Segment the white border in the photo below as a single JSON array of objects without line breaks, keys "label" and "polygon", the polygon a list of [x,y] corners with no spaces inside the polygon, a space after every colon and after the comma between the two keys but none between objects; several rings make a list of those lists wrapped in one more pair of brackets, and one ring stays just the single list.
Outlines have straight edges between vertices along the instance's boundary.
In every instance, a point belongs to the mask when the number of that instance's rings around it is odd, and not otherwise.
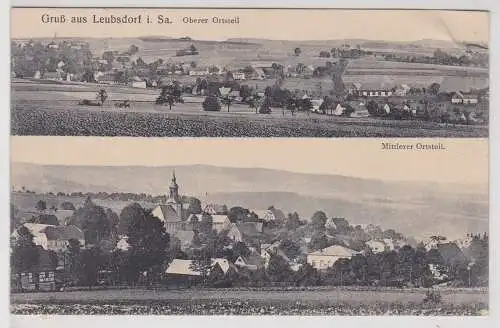
[{"label": "white border", "polygon": [[[33,6],[44,7],[48,6],[111,7],[230,7],[266,7],[377,8],[491,10],[491,39],[490,40],[491,58],[490,84],[491,92],[490,148],[491,155],[490,170],[490,234],[491,238],[490,255],[490,317],[472,318],[462,317],[458,318],[450,317],[285,317],[182,317],[136,317],[121,316],[107,317],[103,316],[83,317],[70,316],[58,317],[28,317],[15,316],[11,327],[83,327],[93,325],[102,325],[106,327],[136,327],[140,325],[149,327],[163,325],[188,327],[201,326],[205,328],[229,325],[242,327],[269,326],[275,327],[279,325],[294,327],[301,325],[328,327],[333,325],[359,327],[363,325],[374,327],[428,327],[432,328],[463,327],[495,327],[498,321],[497,308],[498,303],[497,262],[494,255],[497,242],[494,232],[499,231],[497,222],[500,218],[499,176],[498,171],[500,164],[500,120],[498,112],[500,105],[499,89],[500,81],[499,37],[500,25],[500,2],[496,0],[468,0],[440,1],[388,0],[384,1],[374,0],[317,1],[277,0],[271,1],[204,1],[172,0],[165,3],[150,0],[141,2],[128,0],[113,1],[107,0],[71,0],[62,1],[46,0],[42,2],[35,0],[11,0],[11,6]],[[2,136],[0,146],[6,156],[1,156],[0,169],[2,182],[0,207],[2,215],[0,222],[5,238],[1,240],[0,253],[4,264],[0,284],[4,296],[1,300],[2,310],[6,312],[4,318],[9,318],[8,263],[8,220],[10,185],[8,170],[9,166],[9,153],[10,117],[8,109],[10,108],[10,55],[8,51],[2,51],[0,75],[3,83],[2,89],[4,106],[0,110],[0,120]],[[10,9],[5,1],[1,3],[6,7],[1,12],[0,24],[4,27],[0,29],[6,50],[10,41],[9,24]]]}]

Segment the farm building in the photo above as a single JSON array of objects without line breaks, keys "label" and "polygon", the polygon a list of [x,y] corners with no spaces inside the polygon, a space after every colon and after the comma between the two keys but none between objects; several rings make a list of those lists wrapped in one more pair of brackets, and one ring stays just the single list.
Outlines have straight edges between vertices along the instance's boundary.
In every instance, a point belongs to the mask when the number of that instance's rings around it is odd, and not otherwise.
[{"label": "farm building", "polygon": [[12,289],[15,291],[52,291],[56,290],[56,276],[57,256],[53,256],[49,251],[39,248],[38,251],[39,254],[37,263],[30,268],[25,270],[12,272]]},{"label": "farm building", "polygon": [[190,69],[189,72],[189,76],[205,76],[209,75],[209,71],[208,68],[202,68],[196,69]]},{"label": "farm building", "polygon": [[[85,239],[83,231],[77,227],[72,225],[68,226],[59,226],[31,223],[25,223],[23,226],[27,228],[33,236],[33,242],[39,246],[46,250],[61,251],[65,250],[68,244],[69,240],[73,239],[79,241],[82,247],[85,247]],[[18,237],[17,231],[14,231],[12,235],[14,239]]]},{"label": "farm building", "polygon": [[165,272],[167,283],[180,284],[192,284],[201,281],[202,277],[202,271],[206,270],[208,276],[219,272],[225,275],[229,274],[232,270],[237,271],[236,267],[226,259],[222,258],[216,258],[211,260],[210,266],[206,268],[202,268],[201,266],[197,265],[195,261],[191,260],[175,259],[171,262]]},{"label": "farm building", "polygon": [[203,212],[211,215],[222,214],[227,214],[227,206],[225,205],[216,204],[210,203],[212,204],[207,204],[204,209]]},{"label": "farm building", "polygon": [[451,103],[454,104],[477,104],[478,102],[478,98],[477,94],[458,91],[452,95],[451,99]]},{"label": "farm building", "polygon": [[350,259],[359,252],[353,250],[339,245],[335,245],[307,254],[307,263],[318,270],[324,270],[334,265],[336,261],[342,258]]},{"label": "farm building", "polygon": [[245,80],[245,73],[241,72],[233,72],[232,75],[234,80]]},{"label": "farm building", "polygon": [[[210,216],[212,219],[212,228],[218,232],[229,229],[231,223],[227,215],[221,215],[215,214]],[[203,217],[203,214],[192,214],[187,221],[187,222],[192,224],[196,218],[197,222],[201,222]]]},{"label": "farm building", "polygon": [[273,207],[270,208],[266,210],[256,210],[252,211],[258,216],[258,218],[266,222],[280,220],[284,220],[285,218],[285,214],[280,210]]},{"label": "farm building", "polygon": [[245,268],[249,270],[254,271],[264,267],[265,263],[263,259],[255,254],[251,254],[247,256],[239,256],[236,260],[234,264],[238,267]]}]

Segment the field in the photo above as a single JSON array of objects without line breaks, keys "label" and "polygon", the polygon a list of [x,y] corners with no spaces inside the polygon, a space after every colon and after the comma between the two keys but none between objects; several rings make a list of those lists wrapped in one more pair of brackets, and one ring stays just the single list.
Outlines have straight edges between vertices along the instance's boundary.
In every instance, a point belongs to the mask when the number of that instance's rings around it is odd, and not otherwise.
[{"label": "field", "polygon": [[328,288],[294,289],[294,290],[279,289],[253,290],[242,289],[192,290],[108,290],[15,294],[11,294],[11,313],[16,314],[134,314],[173,315],[180,314],[203,315],[222,315],[226,314],[243,315],[486,315],[488,307],[488,294],[484,291],[442,291],[443,301],[438,305],[422,304],[426,290],[362,290],[354,288]]}]

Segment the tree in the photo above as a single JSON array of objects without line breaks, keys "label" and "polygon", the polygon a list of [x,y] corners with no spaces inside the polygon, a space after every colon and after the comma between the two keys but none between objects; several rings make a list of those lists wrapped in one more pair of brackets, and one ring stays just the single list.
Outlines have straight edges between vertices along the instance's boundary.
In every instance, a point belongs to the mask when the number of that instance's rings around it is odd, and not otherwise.
[{"label": "tree", "polygon": [[295,56],[300,56],[301,53],[301,49],[297,47],[297,48],[294,49],[294,52]]},{"label": "tree", "polygon": [[129,47],[128,53],[129,52],[130,54],[134,54],[138,52],[139,51],[139,47],[133,44]]},{"label": "tree", "polygon": [[214,96],[209,96],[205,98],[202,104],[202,107],[204,111],[220,111],[221,107],[218,97]]},{"label": "tree", "polygon": [[[106,210],[106,220],[108,221],[109,233],[112,236],[117,234],[118,232],[118,225],[120,221],[119,215],[109,208],[107,209]],[[108,235],[108,233],[105,234]]]},{"label": "tree", "polygon": [[94,204],[88,196],[83,206],[75,211],[68,221],[68,224],[77,226],[84,231],[86,244],[97,244],[100,240],[109,236],[110,229],[105,210],[101,207]]},{"label": "tree", "polygon": [[105,89],[100,89],[97,94],[97,99],[100,105],[102,106],[108,97],[107,93]]},{"label": "tree", "polygon": [[311,219],[311,224],[316,231],[324,231],[327,218],[326,214],[322,211],[316,211],[313,215]]},{"label": "tree", "polygon": [[42,200],[40,200],[36,203],[35,207],[38,211],[42,212],[46,210],[47,208],[46,202]]},{"label": "tree", "polygon": [[283,239],[280,244],[279,247],[285,254],[288,258],[292,259],[298,257],[301,253],[301,251],[300,246],[293,242],[292,240],[288,239]]},{"label": "tree", "polygon": [[271,255],[268,265],[266,269],[266,274],[271,282],[286,282],[291,280],[293,276],[292,277],[292,272],[287,261],[282,257],[278,255]]},{"label": "tree", "polygon": [[137,277],[140,272],[147,270],[157,273],[161,268],[163,263],[167,257],[167,250],[169,245],[170,237],[166,231],[163,222],[151,214],[151,211],[142,209],[143,213],[133,218],[127,232],[128,238],[128,242],[130,246],[129,257],[129,261],[132,265],[130,269],[132,277]]},{"label": "tree", "polygon": [[255,109],[255,113],[257,114],[260,107],[262,103],[262,99],[259,95],[255,94],[248,100],[249,107]]},{"label": "tree", "polygon": [[81,284],[89,287],[90,290],[92,286],[97,285],[98,274],[99,268],[101,264],[101,253],[99,247],[92,247],[92,248],[81,251],[78,269],[79,276],[79,280]]},{"label": "tree", "polygon": [[222,97],[221,98],[221,102],[225,105],[227,106],[228,112],[229,112],[230,107],[234,100],[230,94],[227,94]]},{"label": "tree", "polygon": [[202,217],[200,224],[200,233],[201,233],[205,236],[211,235],[211,234],[213,230],[213,219],[211,215],[207,214],[203,214]]},{"label": "tree", "polygon": [[11,233],[15,231],[17,227],[18,223],[17,216],[18,210],[11,202],[10,207],[10,231]]},{"label": "tree", "polygon": [[65,270],[71,274],[72,276],[76,276],[79,271],[80,265],[80,261],[81,245],[79,241],[75,239],[69,239],[67,247],[64,255],[65,257]]},{"label": "tree", "polygon": [[64,201],[66,202],[61,203],[60,207],[62,208],[60,209],[67,210],[75,210],[75,208],[74,204],[68,201]]},{"label": "tree", "polygon": [[312,250],[318,250],[323,249],[329,246],[328,238],[326,236],[323,232],[316,232],[311,238],[311,240],[309,244],[309,248]]},{"label": "tree", "polygon": [[189,214],[200,214],[202,211],[201,202],[199,199],[192,197],[190,198],[189,199],[189,205],[188,210],[187,210]]},{"label": "tree", "polygon": [[301,224],[299,216],[297,212],[292,213],[294,214],[290,214],[289,213],[288,218],[285,224],[285,228],[292,231],[296,230]]},{"label": "tree", "polygon": [[17,237],[14,244],[12,253],[11,257],[12,265],[13,269],[18,272],[27,271],[34,265],[38,262],[39,256],[39,249],[35,244],[33,240],[33,236],[29,229],[24,226],[22,226],[17,229]]},{"label": "tree", "polygon": [[302,265],[299,270],[295,273],[294,272],[293,278],[296,285],[303,286],[311,286],[318,285],[321,281],[321,277],[318,271],[313,267],[309,264],[307,263],[303,265]]},{"label": "tree", "polygon": [[193,53],[197,52],[197,49],[192,43],[189,48],[189,50]]},{"label": "tree", "polygon": [[139,203],[132,203],[123,208],[119,215],[118,228],[118,235],[126,235],[128,232],[132,224],[136,221],[140,219],[145,219],[145,213],[142,207]]},{"label": "tree", "polygon": [[429,90],[428,88],[430,94],[433,95],[437,95],[439,93],[440,85],[441,84],[436,83],[432,83],[429,88]]},{"label": "tree", "polygon": [[52,225],[58,226],[59,224],[58,217],[52,214],[41,214],[35,219],[35,223],[41,224]]}]

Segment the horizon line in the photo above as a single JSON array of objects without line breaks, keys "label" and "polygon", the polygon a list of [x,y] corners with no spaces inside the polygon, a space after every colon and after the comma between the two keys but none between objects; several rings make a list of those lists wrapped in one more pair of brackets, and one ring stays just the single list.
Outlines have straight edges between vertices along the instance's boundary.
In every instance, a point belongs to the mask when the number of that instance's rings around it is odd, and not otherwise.
[{"label": "horizon line", "polygon": [[[72,165],[56,163],[48,164],[44,164],[32,162],[15,161],[11,161],[10,166],[17,164],[22,164],[48,167],[52,166],[59,167],[64,167],[107,168],[168,168],[200,166],[225,169],[258,170],[264,170],[296,174],[318,176],[323,176],[338,177],[368,181],[376,181],[385,183],[389,182],[396,183],[403,183],[428,184],[429,181],[422,181],[419,179],[408,180],[400,179],[389,179],[365,177],[350,175],[326,173],[327,172],[319,173],[296,171],[283,169],[269,168],[258,166],[253,167],[241,166],[228,166],[196,163],[190,164],[173,164],[145,165],[133,164],[117,165],[83,164]],[[439,181],[429,182],[431,183],[442,185],[452,185],[475,186],[489,186],[489,181],[485,183],[479,182]]]}]

